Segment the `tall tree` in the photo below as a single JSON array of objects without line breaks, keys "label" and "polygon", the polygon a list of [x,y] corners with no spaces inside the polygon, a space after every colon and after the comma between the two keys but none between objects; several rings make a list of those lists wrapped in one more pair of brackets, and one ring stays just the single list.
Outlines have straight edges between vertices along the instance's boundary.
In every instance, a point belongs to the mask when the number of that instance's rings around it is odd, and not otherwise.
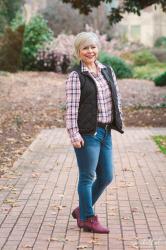
[{"label": "tall tree", "polygon": [[[160,4],[164,12],[166,12],[166,0],[118,0],[119,4],[117,8],[113,7],[112,7],[109,15],[108,16],[109,20],[111,24],[119,22],[123,17],[123,13],[127,12],[129,13],[131,12],[136,14],[139,15],[141,14],[141,10],[145,8],[154,4],[158,5]],[[111,0],[91,0],[93,1],[85,0],[61,0],[66,3],[71,3],[72,7],[80,10],[80,13],[88,15],[92,10],[93,7],[97,7],[99,6],[101,2],[109,3],[113,3],[115,1]]]},{"label": "tall tree", "polygon": [[20,8],[23,1],[21,0],[0,0],[0,32],[3,32],[6,25],[9,25],[13,18],[15,17],[16,13]]}]

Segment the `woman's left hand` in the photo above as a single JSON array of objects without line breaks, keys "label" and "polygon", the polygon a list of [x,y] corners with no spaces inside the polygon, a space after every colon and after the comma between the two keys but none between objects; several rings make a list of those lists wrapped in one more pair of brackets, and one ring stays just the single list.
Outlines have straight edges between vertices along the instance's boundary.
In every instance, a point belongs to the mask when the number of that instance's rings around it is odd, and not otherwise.
[{"label": "woman's left hand", "polygon": [[80,147],[84,146],[84,140],[82,139],[77,141],[76,141],[72,143],[75,148],[82,148]]}]

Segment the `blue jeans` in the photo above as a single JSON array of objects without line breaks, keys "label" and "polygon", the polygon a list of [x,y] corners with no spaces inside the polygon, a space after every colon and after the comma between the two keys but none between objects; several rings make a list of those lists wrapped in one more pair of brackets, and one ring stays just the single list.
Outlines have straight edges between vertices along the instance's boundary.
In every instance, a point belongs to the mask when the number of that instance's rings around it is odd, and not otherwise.
[{"label": "blue jeans", "polygon": [[93,206],[108,184],[110,184],[113,178],[113,172],[112,149],[112,141],[111,132],[107,131],[103,128],[98,127],[95,135],[82,135],[84,142],[84,146],[80,148],[74,148],[76,155],[79,172],[78,193],[79,197],[80,217],[81,220],[85,220],[86,218],[94,215]]}]

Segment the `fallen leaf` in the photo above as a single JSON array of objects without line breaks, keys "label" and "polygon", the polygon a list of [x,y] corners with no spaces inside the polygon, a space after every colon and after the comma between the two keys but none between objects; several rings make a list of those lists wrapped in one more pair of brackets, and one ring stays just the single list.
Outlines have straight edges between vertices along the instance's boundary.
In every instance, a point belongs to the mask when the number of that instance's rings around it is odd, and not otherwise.
[{"label": "fallen leaf", "polygon": [[132,208],[131,207],[131,212],[138,212],[138,208],[136,207]]},{"label": "fallen leaf", "polygon": [[13,194],[17,194],[17,192],[15,191],[10,192]]},{"label": "fallen leaf", "polygon": [[25,245],[22,247],[27,248],[32,248],[32,246],[30,245]]},{"label": "fallen leaf", "polygon": [[135,184],[131,182],[132,183],[127,183],[126,186],[129,187],[135,186]]},{"label": "fallen leaf", "polygon": [[39,173],[32,173],[32,177],[35,178],[37,178],[39,175]]},{"label": "fallen leaf", "polygon": [[125,187],[123,188],[135,186],[135,184],[131,182],[132,183],[125,183],[118,186],[119,187]]},{"label": "fallen leaf", "polygon": [[54,227],[54,224],[49,223],[48,226],[53,227]]},{"label": "fallen leaf", "polygon": [[87,243],[92,244],[92,243],[96,245],[101,245],[101,243],[97,240],[93,239],[91,240]]},{"label": "fallen leaf", "polygon": [[20,205],[14,203],[10,205],[13,207],[19,207]]},{"label": "fallen leaf", "polygon": [[78,247],[77,245],[77,249],[81,249],[88,248],[88,246],[86,245],[79,245]]},{"label": "fallen leaf", "polygon": [[122,215],[121,219],[126,220],[130,220],[132,218],[123,216]]},{"label": "fallen leaf", "polygon": [[131,244],[128,244],[128,246],[133,248],[137,249],[140,248],[136,245],[137,243],[135,245],[135,243]]},{"label": "fallen leaf", "polygon": [[56,238],[48,238],[47,240],[50,242],[51,241],[56,241]]},{"label": "fallen leaf", "polygon": [[115,216],[117,214],[115,213],[108,213],[109,216]]},{"label": "fallen leaf", "polygon": [[54,205],[53,204],[52,209],[56,209],[60,210],[64,208],[65,207],[67,206],[65,205]]},{"label": "fallen leaf", "polygon": [[15,200],[10,199],[6,199],[5,201],[4,199],[4,203],[8,204],[12,204],[15,203]]},{"label": "fallen leaf", "polygon": [[135,171],[129,168],[122,168],[122,171],[130,171],[134,172]]},{"label": "fallen leaf", "polygon": [[53,241],[64,242],[64,244],[67,240],[68,241],[70,240],[67,238],[55,238],[51,237],[53,238],[48,238],[48,241]]},{"label": "fallen leaf", "polygon": [[67,207],[65,205],[61,205],[57,207],[59,211],[60,210],[64,208],[62,207]]}]

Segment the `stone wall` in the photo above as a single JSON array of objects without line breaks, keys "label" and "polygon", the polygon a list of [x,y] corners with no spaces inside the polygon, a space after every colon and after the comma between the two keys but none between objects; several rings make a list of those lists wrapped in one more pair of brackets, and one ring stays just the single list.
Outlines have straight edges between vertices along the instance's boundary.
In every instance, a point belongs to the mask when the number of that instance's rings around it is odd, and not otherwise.
[{"label": "stone wall", "polygon": [[145,45],[146,46],[151,47],[155,44],[154,43],[157,38],[162,36],[166,36],[166,13],[163,12],[159,6],[158,6],[156,10],[154,6],[150,6],[142,11],[140,16],[139,16],[132,14],[126,14],[124,15],[124,19],[121,21],[119,25],[124,28],[124,33],[126,30],[126,34],[125,34],[127,39],[132,42],[136,41],[141,43]]}]

